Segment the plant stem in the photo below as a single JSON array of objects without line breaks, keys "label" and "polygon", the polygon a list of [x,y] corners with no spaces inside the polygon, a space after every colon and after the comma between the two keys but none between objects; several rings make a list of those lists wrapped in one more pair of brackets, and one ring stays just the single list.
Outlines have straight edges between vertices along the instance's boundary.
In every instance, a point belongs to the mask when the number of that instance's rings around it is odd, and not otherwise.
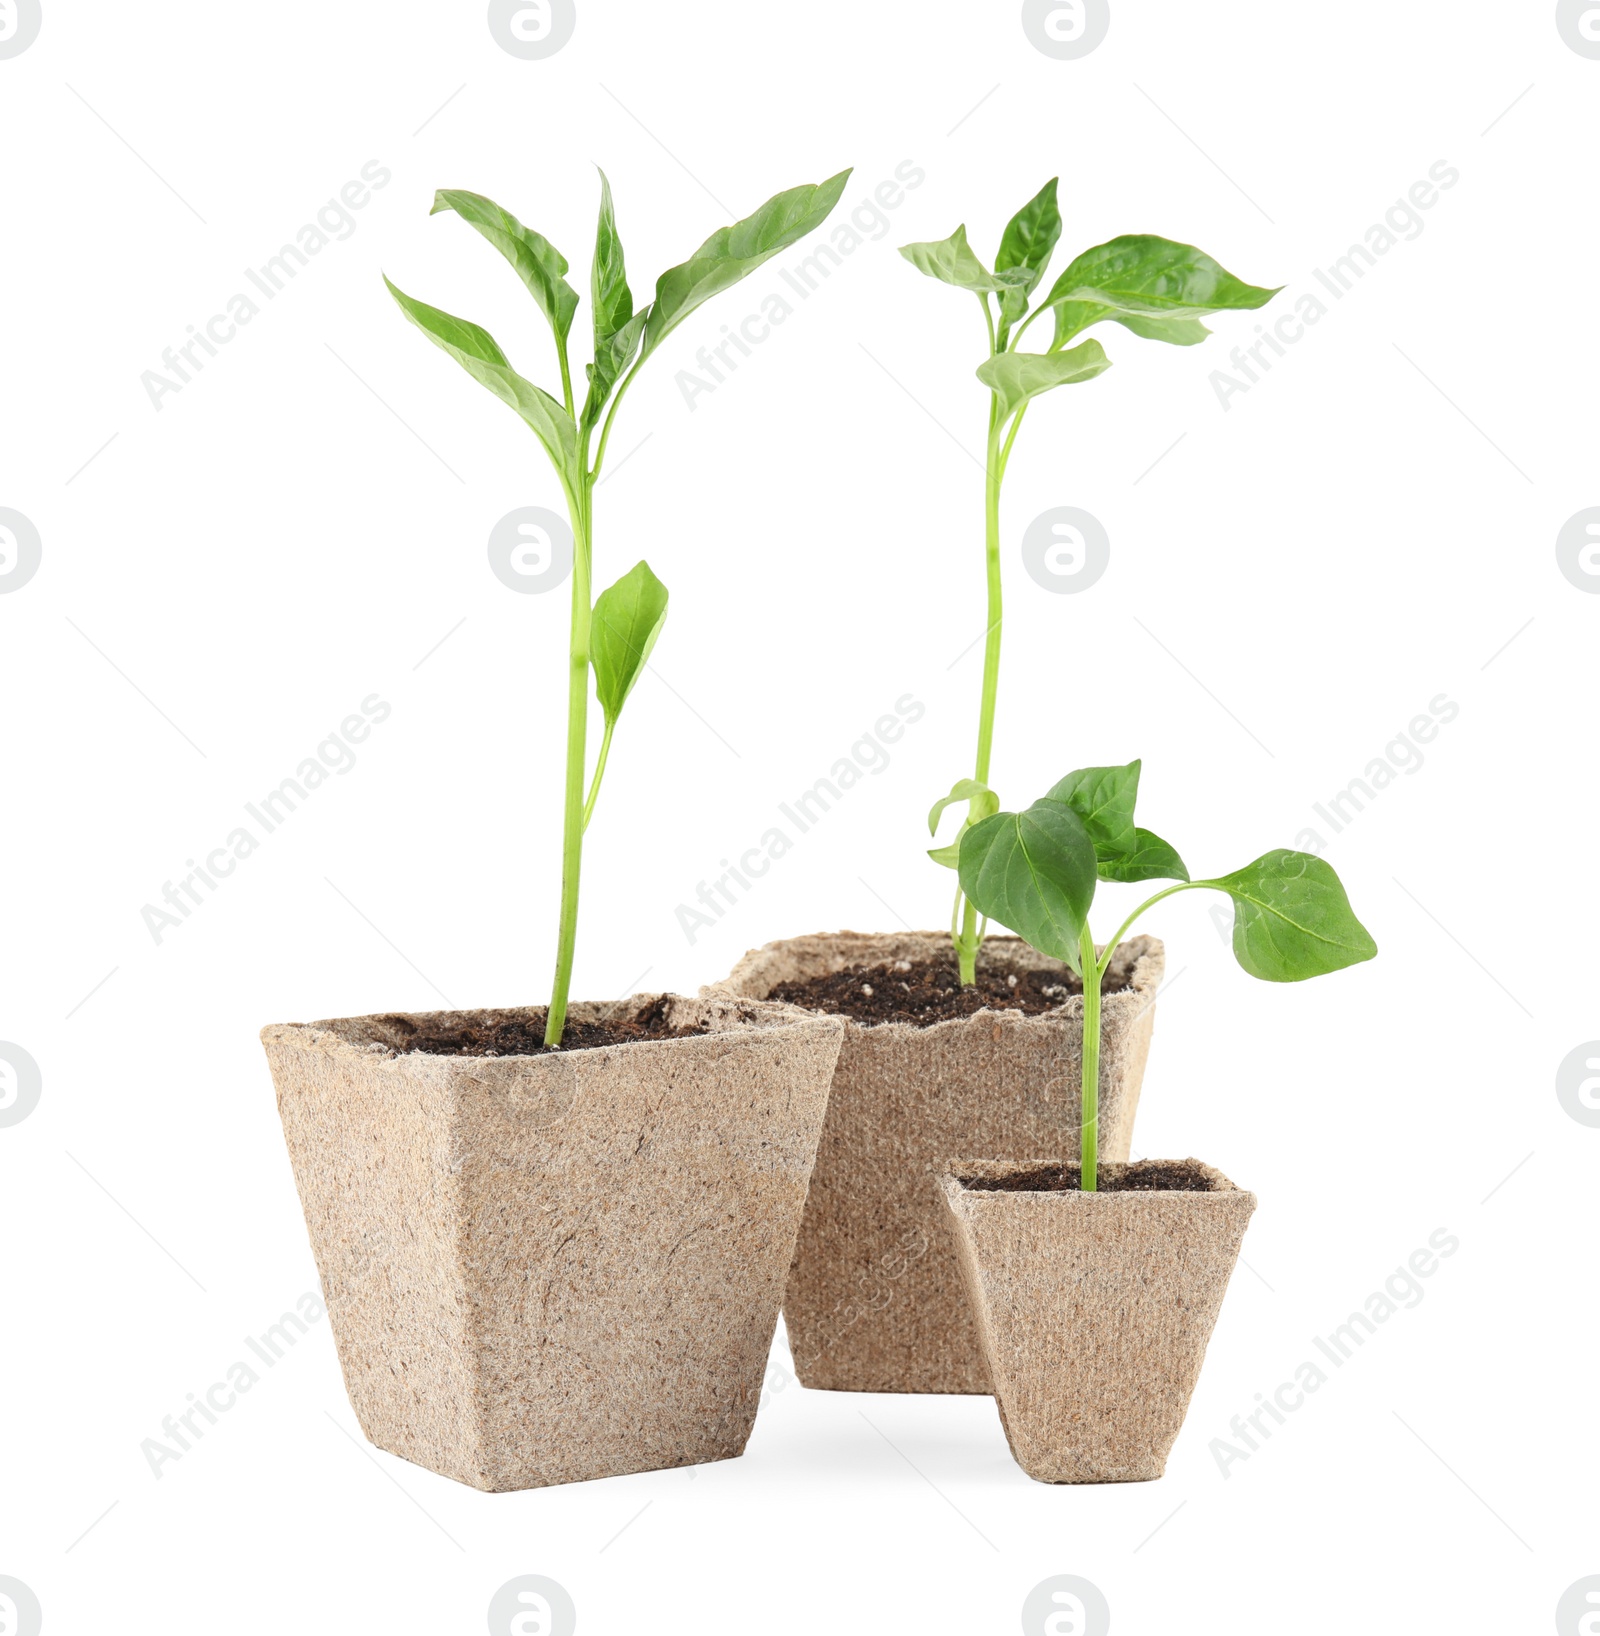
[{"label": "plant stem", "polygon": [[975,779],[986,785],[989,780],[1001,651],[1003,609],[1000,546],[1000,494],[1002,478],[998,403],[996,399],[991,406],[986,458],[985,544],[986,548],[987,620],[984,668]]},{"label": "plant stem", "polygon": [[1098,969],[1102,978],[1108,968],[1115,950],[1134,923],[1144,912],[1158,902],[1177,893],[1213,885],[1209,882],[1183,882],[1158,892],[1141,904],[1130,914],[1105,948],[1104,956],[1099,962]]},{"label": "plant stem", "polygon": [[588,797],[583,810],[582,826],[585,833],[590,822],[606,767],[615,724],[615,717],[606,722],[599,754]]},{"label": "plant stem", "polygon": [[583,837],[586,818],[584,785],[589,694],[590,639],[592,618],[591,561],[592,476],[585,470],[588,452],[584,449],[567,488],[574,538],[574,550],[569,668],[569,694],[564,801],[561,902],[556,970],[544,1041],[548,1047],[560,1044],[566,1017],[576,939]]},{"label": "plant stem", "polygon": [[1084,1007],[1082,1053],[1081,1142],[1081,1190],[1087,1192],[1098,1191],[1098,1106],[1102,970],[1092,935],[1086,923],[1080,935],[1080,957],[1084,989]]},{"label": "plant stem", "polygon": [[[1003,472],[998,399],[992,396],[986,450],[985,545],[986,552],[987,622],[975,779],[986,786],[989,782],[1001,651],[1003,614],[999,503]],[[981,940],[976,907],[969,900],[963,909],[961,934],[955,940],[960,983],[970,986],[975,980],[976,955]]]}]

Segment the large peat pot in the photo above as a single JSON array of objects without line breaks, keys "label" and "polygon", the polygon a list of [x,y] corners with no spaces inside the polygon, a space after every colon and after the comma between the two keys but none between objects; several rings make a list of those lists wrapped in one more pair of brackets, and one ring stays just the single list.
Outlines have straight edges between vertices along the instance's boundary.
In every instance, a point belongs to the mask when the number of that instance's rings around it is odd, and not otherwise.
[{"label": "large peat pot", "polygon": [[573,1005],[561,1049],[542,1050],[543,1010],[386,1015],[267,1027],[262,1036],[350,1399],[366,1436],[377,1446],[481,1490],[510,1490],[737,1457],[752,1426],[844,1025],[770,1005],[646,995],[611,1004]]},{"label": "large peat pot", "polygon": [[[1014,937],[986,939],[977,968],[997,989],[1030,988],[1047,1008],[1035,1014],[997,1008],[923,1027],[906,1022],[864,1023],[848,1015],[812,1185],[784,1300],[784,1316],[798,1377],[807,1387],[872,1392],[988,1393],[989,1380],[943,1210],[930,1178],[954,1154],[1070,1153],[1079,1145],[1083,1002],[1077,977]],[[1099,1152],[1109,1161],[1127,1159],[1163,969],[1162,944],[1142,935],[1122,943],[1107,972],[1102,1019]],[[871,935],[846,932],[775,942],[746,955],[725,982],[705,991],[760,999],[837,974],[865,968],[869,987],[900,981],[896,966],[952,961],[948,936],[934,933]]]}]

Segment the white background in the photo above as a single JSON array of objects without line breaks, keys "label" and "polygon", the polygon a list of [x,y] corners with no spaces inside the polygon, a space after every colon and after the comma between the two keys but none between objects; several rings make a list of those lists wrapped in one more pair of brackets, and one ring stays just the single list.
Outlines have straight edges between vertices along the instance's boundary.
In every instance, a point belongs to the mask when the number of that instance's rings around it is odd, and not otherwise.
[{"label": "white background", "polygon": [[[1549,6],[1117,2],[1107,42],[1079,62],[1035,51],[1012,5],[776,7],[582,2],[573,41],[549,61],[518,61],[495,45],[480,7],[46,4],[38,42],[0,67],[0,501],[38,526],[43,567],[0,607],[6,825],[0,1030],[42,1065],[38,1111],[0,1134],[0,1572],[31,1585],[54,1632],[481,1631],[491,1593],[523,1572],[566,1585],[583,1631],[1014,1631],[1027,1590],[1058,1572],[1094,1581],[1119,1632],[1548,1630],[1560,1592],[1600,1568],[1594,1239],[1600,1140],[1557,1103],[1557,1063],[1600,1031],[1590,947],[1594,628],[1600,605],[1557,571],[1555,534],[1596,492],[1592,298],[1600,67],[1563,44]],[[316,1280],[256,1031],[267,1021],[546,999],[554,937],[566,596],[516,596],[488,572],[486,534],[513,506],[561,503],[528,431],[401,320],[378,276],[487,325],[526,374],[551,384],[549,337],[514,276],[459,220],[427,217],[435,186],[485,191],[563,247],[585,294],[600,162],[611,175],[635,290],[777,189],[857,166],[841,213],[911,160],[927,174],[890,221],[691,413],[673,376],[781,285],[792,250],[679,331],[628,398],[596,516],[601,583],[646,555],[674,596],[665,636],[623,722],[590,844],[575,995],[697,988],[763,940],[815,930],[941,924],[950,879],[924,859],[926,808],[971,761],[982,633],[981,322],[969,299],[917,276],[894,247],[966,224],[987,259],[1009,214],[1059,173],[1067,253],[1136,230],[1199,243],[1247,281],[1322,293],[1329,314],[1225,412],[1209,379],[1259,319],[1239,314],[1190,351],[1101,331],[1115,369],[1032,410],[1005,494],[1008,616],[994,782],[1016,804],[1076,765],[1145,758],[1141,818],[1211,873],[1318,829],[1382,955],[1325,981],[1280,989],[1243,976],[1198,893],[1156,913],[1175,981],[1161,1003],[1136,1147],[1215,1162],[1262,1200],[1167,1478],[1124,1488],[1045,1488],[1012,1464],[990,1400],[808,1394],[780,1369],[742,1461],[488,1498],[361,1445],[325,1322],[159,1481],[140,1448]],[[751,894],[690,946],[674,911],[909,692],[927,717]],[[158,947],[140,914],[373,692],[394,707],[359,755]],[[1439,1227],[1462,1248],[1271,1441],[1223,1475],[1211,1447]],[[372,159],[394,180],[159,413],[140,380]],[[1022,572],[1020,531],[1054,505],[1088,508],[1111,534],[1110,571],[1083,595],[1050,595]],[[1461,180],[1342,302],[1313,280],[1442,159]],[[1442,693],[1460,714],[1340,835],[1315,816]]]}]

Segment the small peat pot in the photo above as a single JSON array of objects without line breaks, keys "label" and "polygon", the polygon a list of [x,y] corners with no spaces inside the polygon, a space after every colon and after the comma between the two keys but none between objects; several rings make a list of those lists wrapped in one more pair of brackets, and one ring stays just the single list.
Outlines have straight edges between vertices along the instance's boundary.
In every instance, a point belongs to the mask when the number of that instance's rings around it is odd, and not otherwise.
[{"label": "small peat pot", "polygon": [[[975,986],[959,988],[949,936],[933,933],[870,935],[846,932],[775,942],[746,955],[726,981],[704,992],[784,1002],[845,1017],[844,1033],[815,1172],[783,1304],[798,1379],[807,1387],[848,1391],[988,1394],[991,1386],[953,1246],[930,1179],[953,1152],[1062,1152],[1080,1140],[1084,1007],[1081,980],[1063,964],[1010,937],[989,938],[981,946]],[[1107,969],[1101,1019],[1099,1150],[1115,1161],[1127,1158],[1163,970],[1163,945],[1153,937],[1135,937],[1120,945]]]},{"label": "small peat pot", "polygon": [[1184,1419],[1256,1199],[1207,1165],[1191,1160],[1100,1164],[1098,1191],[1081,1192],[1079,1164],[953,1161],[939,1180],[1004,1426],[1014,1457],[1031,1478],[1050,1483],[1110,1483],[1158,1479]]},{"label": "small peat pot", "polygon": [[742,1453],[752,1426],[844,1026],[777,1006],[661,995],[571,1007],[561,1047],[545,1050],[543,1008],[357,1017],[262,1030],[288,1146],[351,1402],[371,1443],[440,1474],[488,1491],[513,1490],[730,1458]]}]

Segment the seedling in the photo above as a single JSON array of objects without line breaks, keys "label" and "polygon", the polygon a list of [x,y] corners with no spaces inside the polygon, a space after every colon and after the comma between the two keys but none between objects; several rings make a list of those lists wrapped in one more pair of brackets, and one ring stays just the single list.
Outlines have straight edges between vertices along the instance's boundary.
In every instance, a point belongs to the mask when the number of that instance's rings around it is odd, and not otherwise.
[{"label": "seedling", "polygon": [[[986,453],[986,504],[987,619],[977,750],[973,778],[959,780],[929,816],[932,833],[946,807],[967,802],[964,831],[998,811],[998,800],[989,787],[1002,635],[1002,582],[1000,556],[1000,503],[1002,484],[1017,436],[1032,400],[1053,388],[1092,380],[1112,365],[1098,339],[1068,346],[1090,328],[1109,320],[1142,338],[1180,346],[1196,345],[1210,335],[1201,318],[1220,311],[1261,308],[1279,291],[1244,284],[1199,249],[1152,235],[1122,236],[1084,252],[1067,267],[1038,306],[1029,312],[1029,298],[1044,276],[1062,230],[1054,178],[1010,220],[990,272],[969,246],[964,224],[945,241],[904,246],[900,254],[928,276],[976,295],[984,314],[989,354],[976,373],[990,395]],[[973,983],[979,943],[978,909],[963,888],[957,889],[952,917],[952,936],[963,984]],[[1019,350],[1023,334],[1046,313],[1054,314],[1054,337],[1043,352]],[[930,852],[935,861],[954,869],[959,842]]]},{"label": "seedling", "polygon": [[[560,400],[515,372],[495,339],[482,327],[414,299],[384,280],[405,315],[481,384],[511,407],[535,433],[554,467],[565,497],[574,538],[562,858],[562,890],[556,968],[545,1034],[546,1046],[559,1045],[565,1023],[575,947],[584,831],[594,811],[618,718],[659,636],[667,611],[668,591],[643,560],[592,602],[593,497],[618,410],[639,371],[664,340],[699,307],[811,232],[829,216],[849,179],[848,169],[820,184],[804,185],[776,195],[750,216],[713,234],[688,260],[659,276],[654,301],[635,311],[608,181],[603,172],[597,241],[592,266],[593,344],[586,397],[580,412],[574,394],[567,342],[580,297],[565,279],[569,263],[553,245],[486,197],[461,190],[439,190],[431,212],[454,211],[489,241],[515,269],[552,329],[560,370]],[[600,752],[585,796],[590,667],[605,722]]]},{"label": "seedling", "polygon": [[[1374,958],[1377,946],[1354,914],[1334,869],[1309,853],[1274,849],[1230,875],[1194,881],[1170,844],[1133,822],[1141,765],[1137,760],[1125,766],[1082,769],[1070,774],[1022,813],[993,812],[963,831],[957,843],[961,889],[982,914],[1014,930],[1037,950],[1062,961],[1082,976],[1084,999],[1082,1066],[1081,1186],[1084,1191],[1097,1191],[1099,1060],[1102,982],[1117,946],[1142,914],[1162,899],[1190,890],[1216,890],[1233,898],[1232,952],[1248,974],[1267,981],[1294,983]],[[1134,909],[1100,954],[1087,920],[1099,881],[1139,882],[1175,880]]]}]

